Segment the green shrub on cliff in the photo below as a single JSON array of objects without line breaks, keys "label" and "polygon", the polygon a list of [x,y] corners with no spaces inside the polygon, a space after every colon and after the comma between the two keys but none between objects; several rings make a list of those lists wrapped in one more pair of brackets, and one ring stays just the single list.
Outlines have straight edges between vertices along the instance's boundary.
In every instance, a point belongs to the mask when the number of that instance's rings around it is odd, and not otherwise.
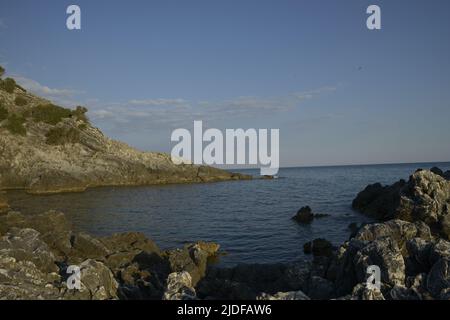
[{"label": "green shrub on cliff", "polygon": [[8,111],[4,106],[0,104],[0,122],[6,119],[7,119],[8,115]]},{"label": "green shrub on cliff", "polygon": [[80,120],[84,122],[88,123],[89,121],[86,115],[87,111],[88,111],[87,108],[81,106],[77,106],[75,110],[73,111],[72,112],[73,116],[75,116],[77,120]]},{"label": "green shrub on cliff", "polygon": [[27,104],[29,102],[26,99],[20,96],[18,96],[17,98],[16,96],[15,103],[18,106],[23,106]]},{"label": "green shrub on cliff", "polygon": [[72,117],[72,110],[51,104],[44,104],[36,106],[32,109],[31,114],[32,118],[37,122],[43,122],[51,125],[55,125],[59,123],[62,119]]},{"label": "green shrub on cliff", "polygon": [[16,84],[15,80],[11,78],[7,78],[3,80],[1,80],[0,85],[1,88],[9,93],[13,93],[17,85]]},{"label": "green shrub on cliff", "polygon": [[5,70],[1,65],[0,67],[0,79],[1,79],[5,72]]},{"label": "green shrub on cliff", "polygon": [[19,116],[15,114],[11,114],[8,118],[7,124],[6,124],[5,128],[9,130],[11,133],[21,135],[26,135],[26,129],[23,124],[25,123],[25,119],[21,116]]},{"label": "green shrub on cliff", "polygon": [[49,130],[46,135],[46,143],[50,145],[62,145],[68,143],[75,143],[80,142],[80,135],[79,131],[73,128],[63,128],[57,127]]}]

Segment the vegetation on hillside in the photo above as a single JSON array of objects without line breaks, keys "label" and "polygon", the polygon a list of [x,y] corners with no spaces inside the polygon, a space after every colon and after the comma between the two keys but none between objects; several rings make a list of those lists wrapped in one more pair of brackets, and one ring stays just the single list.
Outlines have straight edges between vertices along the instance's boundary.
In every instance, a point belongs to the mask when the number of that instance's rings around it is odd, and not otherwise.
[{"label": "vegetation on hillside", "polygon": [[16,96],[15,103],[18,106],[23,106],[27,104],[28,102],[24,97],[20,96],[18,96],[17,98]]},{"label": "vegetation on hillside", "polygon": [[3,80],[0,80],[0,88],[1,88],[7,92],[9,93],[13,93],[17,85],[14,79],[10,78],[7,78]]},{"label": "vegetation on hillside", "polygon": [[69,128],[58,127],[50,129],[46,135],[46,143],[50,145],[63,145],[67,143],[75,143],[80,142],[80,134],[78,130],[74,128]]},{"label": "vegetation on hillside", "polygon": [[11,114],[8,118],[5,128],[11,132],[13,134],[21,135],[25,136],[27,131],[26,130],[25,125],[24,127],[25,120],[22,116],[14,114]]},{"label": "vegetation on hillside", "polygon": [[[6,129],[13,134],[22,135],[26,135],[27,131],[25,125],[27,120],[39,123],[44,123],[52,126],[47,132],[45,136],[45,143],[52,145],[62,145],[68,143],[75,143],[80,142],[80,132],[87,128],[89,121],[86,115],[88,109],[78,105],[75,110],[68,109],[51,103],[42,103],[38,105],[31,103],[34,102],[21,95],[16,93],[14,103],[17,106],[22,107],[30,104],[29,108],[15,110],[15,112],[8,111],[5,105],[5,101],[0,102],[0,122],[2,122],[2,127]],[[16,87],[26,92],[26,90],[17,85],[13,78],[1,79],[5,72],[4,68],[0,66],[0,89],[13,94]],[[76,126],[70,127],[58,125],[64,120],[69,118],[73,118],[77,121],[82,121]]]},{"label": "vegetation on hillside", "polygon": [[35,122],[43,122],[51,125],[55,125],[62,121],[62,119],[72,117],[72,110],[65,108],[50,103],[48,104],[42,104],[35,107],[31,110],[31,116]]},{"label": "vegetation on hillside", "polygon": [[6,119],[7,119],[8,115],[8,111],[1,103],[0,106],[0,122]]}]

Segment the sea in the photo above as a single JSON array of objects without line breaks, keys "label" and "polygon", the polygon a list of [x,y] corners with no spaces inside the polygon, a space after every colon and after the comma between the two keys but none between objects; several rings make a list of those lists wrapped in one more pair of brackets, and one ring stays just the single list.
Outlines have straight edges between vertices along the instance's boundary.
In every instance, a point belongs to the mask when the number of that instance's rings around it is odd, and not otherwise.
[{"label": "sea", "polygon": [[[93,188],[81,193],[69,193],[43,196],[29,195],[21,191],[8,191],[8,201],[13,208],[27,214],[36,214],[52,209],[64,212],[76,230],[99,236],[106,236],[112,233],[134,231],[141,232],[150,238],[162,249],[171,249],[196,241],[211,241],[220,244],[223,253],[218,262],[220,266],[232,266],[242,263],[284,263],[308,259],[303,250],[303,244],[316,238],[324,238],[337,245],[347,240],[350,234],[349,223],[371,222],[368,218],[352,209],[351,204],[357,193],[370,183],[390,184],[400,179],[407,179],[418,168],[428,169],[436,165],[443,170],[450,170],[450,163],[415,163],[410,164],[355,165],[345,166],[281,168],[277,179],[270,180],[258,179],[259,170],[233,170],[238,172],[255,175],[255,179],[247,181],[235,181],[199,184],[159,185],[154,186]],[[301,207],[309,205],[314,213],[328,214],[328,216],[314,220],[310,225],[302,225],[291,219]]]}]

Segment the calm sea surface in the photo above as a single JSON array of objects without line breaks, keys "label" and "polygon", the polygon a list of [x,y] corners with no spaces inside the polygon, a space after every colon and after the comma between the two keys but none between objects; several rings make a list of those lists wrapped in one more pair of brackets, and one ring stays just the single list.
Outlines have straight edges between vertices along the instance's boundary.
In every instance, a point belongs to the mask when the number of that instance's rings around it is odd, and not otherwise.
[{"label": "calm sea surface", "polygon": [[[268,180],[239,181],[203,184],[155,186],[141,187],[97,188],[81,193],[40,196],[32,196],[16,191],[7,193],[11,206],[25,213],[34,214],[50,209],[64,211],[76,229],[96,235],[108,235],[116,232],[141,231],[151,238],[163,249],[178,247],[185,243],[202,240],[218,242],[228,254],[221,259],[221,264],[230,266],[239,263],[255,263],[288,262],[304,258],[303,243],[318,237],[324,237],[337,245],[349,237],[348,223],[367,221],[365,217],[351,210],[351,203],[356,194],[369,183],[380,182],[385,184],[394,182],[401,178],[406,179],[416,168],[430,168],[435,165],[444,170],[450,170],[450,163],[415,164],[297,168],[280,169],[279,179]],[[311,225],[303,226],[290,219],[301,206],[309,205],[317,213],[326,213],[331,216],[315,220]],[[260,170],[234,170],[257,175]]]}]

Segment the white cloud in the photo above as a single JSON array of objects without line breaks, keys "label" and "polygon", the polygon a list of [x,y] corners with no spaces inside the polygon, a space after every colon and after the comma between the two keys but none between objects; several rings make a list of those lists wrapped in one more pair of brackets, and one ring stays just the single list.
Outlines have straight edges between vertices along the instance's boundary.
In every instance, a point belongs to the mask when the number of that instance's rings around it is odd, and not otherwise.
[{"label": "white cloud", "polygon": [[175,99],[170,99],[158,98],[160,99],[156,99],[136,100],[131,100],[130,99],[129,104],[133,105],[152,106],[174,105],[186,104],[186,100],[177,98]]},{"label": "white cloud", "polygon": [[[119,103],[104,105],[98,110],[90,110],[89,115],[94,121],[97,120],[109,125],[115,126],[118,131],[137,130],[141,129],[172,128],[181,127],[195,120],[211,121],[249,118],[253,118],[263,116],[271,116],[278,112],[286,112],[295,108],[307,100],[315,98],[325,93],[335,91],[336,87],[325,87],[304,92],[297,92],[283,96],[269,97],[259,97],[255,96],[239,97],[232,99],[216,101],[191,101],[179,98],[165,98],[138,100],[131,100],[125,103]],[[124,128],[123,123],[129,123],[132,127]],[[143,106],[151,106],[151,108],[143,108]]]},{"label": "white cloud", "polygon": [[71,97],[80,92],[75,90],[67,89],[63,89],[51,88],[47,86],[43,85],[36,81],[22,76],[14,76],[14,79],[22,86],[29,91],[38,95],[51,98],[54,97]]}]

